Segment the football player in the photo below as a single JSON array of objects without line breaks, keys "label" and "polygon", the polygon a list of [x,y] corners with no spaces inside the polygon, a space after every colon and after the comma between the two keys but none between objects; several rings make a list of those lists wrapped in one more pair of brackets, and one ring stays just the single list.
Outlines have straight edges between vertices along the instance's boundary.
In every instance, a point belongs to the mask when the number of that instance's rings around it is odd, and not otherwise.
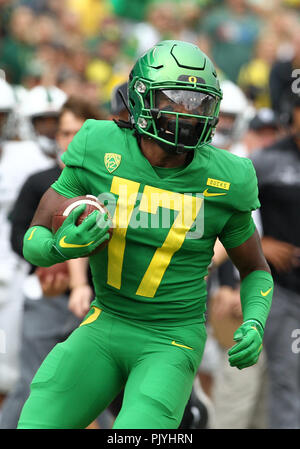
[{"label": "football player", "polygon": [[74,224],[85,206],[74,209],[56,233],[51,232],[52,215],[67,198],[88,194],[97,195],[109,208],[113,218],[113,235],[107,247],[102,251],[89,257],[95,289],[95,298],[85,319],[66,341],[59,344],[49,353],[32,381],[31,392],[20,417],[18,428],[84,428],[109,405],[124,386],[124,397],[121,409],[114,423],[114,429],[131,428],[171,429],[179,426],[203,352],[205,343],[206,277],[217,236],[240,272],[243,323],[235,333],[236,344],[229,351],[229,364],[241,369],[256,363],[261,352],[264,327],[271,304],[273,282],[268,265],[262,253],[259,238],[251,217],[251,211],[259,207],[256,175],[251,161],[209,145],[217,122],[222,94],[215,69],[209,58],[195,45],[180,41],[164,41],[157,44],[138,59],[129,76],[128,89],[130,122],[87,120],[62,157],[66,166],[59,178],[44,195],[25,236],[23,250],[25,257],[35,265],[48,266],[68,259],[86,256],[109,237],[108,230],[111,224],[106,214],[91,213],[79,227]]},{"label": "football player", "polygon": [[27,132],[32,140],[36,141],[42,151],[49,156],[55,158],[57,150],[57,146],[55,138],[58,128],[59,114],[63,104],[67,101],[67,96],[64,91],[55,86],[50,86],[46,87],[42,86],[36,86],[29,90],[20,105],[20,113],[26,122],[28,128]]}]

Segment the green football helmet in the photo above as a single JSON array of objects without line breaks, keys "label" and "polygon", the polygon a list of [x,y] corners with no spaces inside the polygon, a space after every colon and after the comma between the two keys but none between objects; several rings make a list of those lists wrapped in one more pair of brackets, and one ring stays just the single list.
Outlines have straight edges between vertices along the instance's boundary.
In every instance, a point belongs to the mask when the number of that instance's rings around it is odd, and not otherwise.
[{"label": "green football helmet", "polygon": [[196,45],[186,42],[171,40],[167,40],[159,43],[150,49],[137,60],[129,76],[128,91],[129,108],[131,115],[131,120],[138,134],[154,139],[164,150],[180,153],[193,150],[211,141],[214,130],[218,121],[219,110],[222,93],[215,68],[211,61]]}]

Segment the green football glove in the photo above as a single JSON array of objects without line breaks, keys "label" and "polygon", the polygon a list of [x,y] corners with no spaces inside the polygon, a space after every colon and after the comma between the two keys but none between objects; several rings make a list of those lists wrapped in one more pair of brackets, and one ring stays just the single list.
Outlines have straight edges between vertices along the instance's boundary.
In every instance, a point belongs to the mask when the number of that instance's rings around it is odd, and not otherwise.
[{"label": "green football glove", "polygon": [[109,239],[109,233],[108,231],[111,225],[111,221],[108,219],[108,215],[97,210],[88,215],[81,224],[77,226],[76,222],[78,218],[85,209],[86,205],[82,204],[74,209],[59,228],[53,237],[53,246],[60,255],[66,259],[85,257],[95,250],[100,244]]},{"label": "green football glove", "polygon": [[237,342],[228,352],[230,365],[242,369],[250,366],[254,364],[258,361],[259,355],[262,349],[262,341],[264,332],[263,328],[259,322],[254,320],[248,320],[242,324],[236,331],[233,338]]}]

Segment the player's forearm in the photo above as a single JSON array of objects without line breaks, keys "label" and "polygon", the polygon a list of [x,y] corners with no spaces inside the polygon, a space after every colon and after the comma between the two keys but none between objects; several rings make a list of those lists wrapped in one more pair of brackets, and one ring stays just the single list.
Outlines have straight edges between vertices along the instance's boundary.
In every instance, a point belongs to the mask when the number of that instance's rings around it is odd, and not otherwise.
[{"label": "player's forearm", "polygon": [[273,292],[273,279],[271,275],[268,271],[260,270],[253,271],[244,278],[241,283],[241,287],[240,291],[243,316],[244,321],[251,320],[256,320],[264,327],[271,307]]},{"label": "player's forearm", "polygon": [[68,261],[68,265],[70,278],[70,287],[73,288],[79,286],[87,285],[88,283],[88,274],[87,276],[88,268],[88,259],[86,256],[85,258],[71,259]]},{"label": "player's forearm", "polygon": [[23,255],[26,260],[32,264],[36,266],[48,267],[66,260],[55,248],[53,244],[53,235],[51,231],[45,227],[41,226],[33,226],[28,229],[24,237],[23,244]]}]

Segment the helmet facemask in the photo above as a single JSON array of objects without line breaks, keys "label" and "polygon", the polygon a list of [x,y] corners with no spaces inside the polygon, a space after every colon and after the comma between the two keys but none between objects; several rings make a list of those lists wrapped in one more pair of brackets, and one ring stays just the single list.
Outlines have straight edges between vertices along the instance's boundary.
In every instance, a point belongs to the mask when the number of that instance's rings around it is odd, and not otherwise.
[{"label": "helmet facemask", "polygon": [[141,105],[141,112],[136,123],[138,131],[142,134],[152,138],[164,149],[168,151],[178,153],[187,152],[198,148],[202,145],[211,141],[213,128],[217,125],[220,99],[214,92],[210,92],[207,86],[198,87],[184,84],[180,82],[174,83],[167,82],[161,83],[157,87],[155,82],[147,89],[147,82],[143,80],[138,80],[135,84],[135,90]]}]

